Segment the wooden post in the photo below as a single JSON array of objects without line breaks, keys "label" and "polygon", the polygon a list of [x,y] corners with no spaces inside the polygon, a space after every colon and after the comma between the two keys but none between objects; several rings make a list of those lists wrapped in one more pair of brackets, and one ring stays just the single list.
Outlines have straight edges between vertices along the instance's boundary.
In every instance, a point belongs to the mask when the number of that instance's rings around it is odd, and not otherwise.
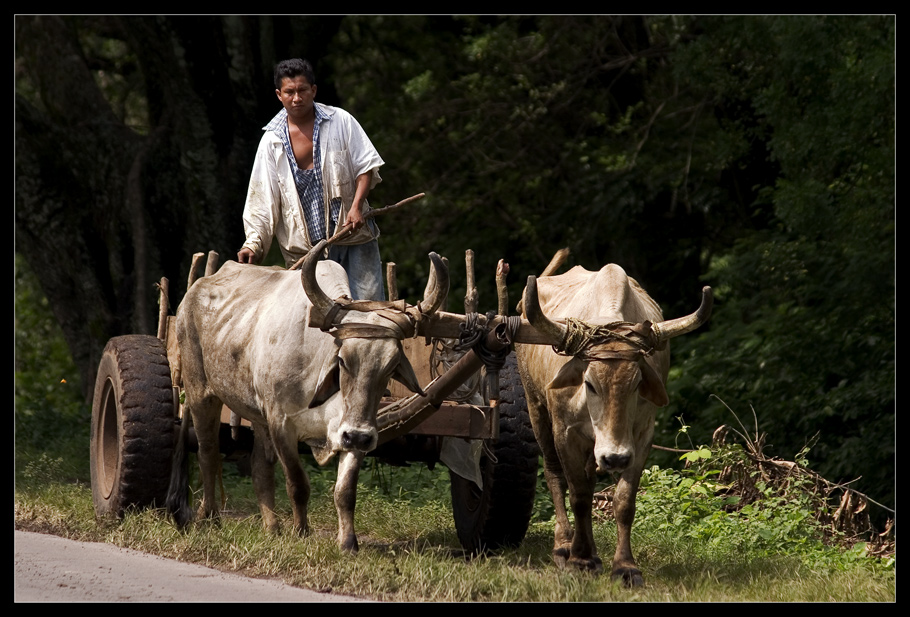
[{"label": "wooden post", "polygon": [[198,268],[198,264],[204,256],[200,251],[199,253],[194,253],[191,262],[191,264],[188,276],[187,290],[189,289],[198,277],[197,277],[196,273]]},{"label": "wooden post", "polygon": [[[546,276],[552,276],[564,263],[570,254],[570,250],[566,247],[558,250],[551,259],[550,263],[545,268],[540,275],[541,277]],[[523,314],[522,299],[519,299],[516,309],[519,314]]]},{"label": "wooden post", "polygon": [[506,278],[509,272],[509,264],[500,259],[497,266],[496,275],[496,283],[498,302],[498,314],[504,316],[508,316],[508,290],[506,284]]},{"label": "wooden post", "polygon": [[465,299],[464,304],[466,314],[477,312],[477,308],[479,299],[475,281],[474,262],[474,253],[471,249],[467,249],[465,254],[466,272],[466,278],[467,282]]},{"label": "wooden post", "polygon": [[168,293],[169,295],[169,282],[167,278],[162,277],[159,284],[159,314],[157,336],[161,341],[166,341],[167,335]]},{"label": "wooden post", "polygon": [[396,264],[393,262],[387,262],[386,267],[386,276],[389,301],[393,301],[398,300],[398,290],[397,281]]},{"label": "wooden post", "polygon": [[217,271],[219,264],[219,254],[215,251],[211,250],[208,254],[205,271],[205,276],[209,276],[213,274]]},{"label": "wooden post", "polygon": [[561,267],[568,257],[570,253],[569,247],[567,248],[560,249],[556,252],[550,262],[541,274],[540,276],[551,276]]}]

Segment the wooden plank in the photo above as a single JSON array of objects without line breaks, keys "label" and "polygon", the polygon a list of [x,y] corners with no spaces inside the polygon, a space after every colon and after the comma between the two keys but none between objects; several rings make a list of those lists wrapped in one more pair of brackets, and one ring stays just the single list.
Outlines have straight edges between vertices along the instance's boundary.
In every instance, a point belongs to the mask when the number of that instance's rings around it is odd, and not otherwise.
[{"label": "wooden plank", "polygon": [[[410,338],[402,341],[402,345],[407,356],[415,372],[419,383],[424,387],[432,381],[432,376],[430,366],[430,359],[432,347],[426,343],[426,339],[422,337],[418,338]],[[390,380],[389,385],[390,395],[395,398],[407,398],[413,394],[402,384],[396,380]]]},{"label": "wooden plank", "polygon": [[[473,439],[489,439],[498,437],[498,410],[488,406],[478,406],[446,402],[428,418],[412,429],[409,434],[459,437]],[[383,399],[383,403],[392,402],[388,399]]]}]

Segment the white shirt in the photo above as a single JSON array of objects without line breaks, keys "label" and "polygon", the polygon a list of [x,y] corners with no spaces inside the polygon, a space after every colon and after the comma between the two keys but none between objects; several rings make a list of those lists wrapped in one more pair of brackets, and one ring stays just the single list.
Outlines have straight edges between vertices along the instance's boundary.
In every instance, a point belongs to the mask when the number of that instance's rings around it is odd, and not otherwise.
[{"label": "white shirt", "polygon": [[[259,260],[269,249],[273,238],[277,238],[286,264],[290,266],[309,251],[313,244],[305,224],[291,166],[280,138],[271,130],[265,130],[256,153],[243,215],[243,221],[246,237],[243,247],[252,249]],[[370,189],[374,188],[382,180],[377,170],[384,162],[360,125],[352,115],[340,108],[315,103],[329,118],[320,125],[319,153],[326,204],[335,198],[341,198],[342,206],[338,222],[339,227],[344,224],[355,194],[357,176],[371,171]],[[379,236],[378,227],[365,225],[341,244],[360,244]],[[366,213],[370,208],[365,199],[361,212]],[[326,219],[330,216],[326,207]],[[279,115],[287,113],[282,109]]]}]

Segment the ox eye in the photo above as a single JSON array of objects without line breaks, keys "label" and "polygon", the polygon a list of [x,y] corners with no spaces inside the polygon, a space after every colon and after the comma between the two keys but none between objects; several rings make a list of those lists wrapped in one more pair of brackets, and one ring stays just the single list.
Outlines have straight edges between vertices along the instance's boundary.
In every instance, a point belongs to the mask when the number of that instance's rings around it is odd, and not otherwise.
[{"label": "ox eye", "polygon": [[596,390],[591,382],[586,381],[585,384],[587,391],[592,394],[597,394]]}]

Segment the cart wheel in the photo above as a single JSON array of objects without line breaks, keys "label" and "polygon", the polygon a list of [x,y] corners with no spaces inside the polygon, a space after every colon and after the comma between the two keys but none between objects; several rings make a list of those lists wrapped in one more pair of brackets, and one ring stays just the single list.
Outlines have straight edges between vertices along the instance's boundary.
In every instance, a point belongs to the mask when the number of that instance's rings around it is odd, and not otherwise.
[{"label": "cart wheel", "polygon": [[96,516],[122,516],[129,507],[163,506],[169,482],[175,432],[175,415],[173,407],[171,375],[164,345],[157,337],[145,335],[127,335],[110,339],[104,350],[99,366],[94,392],[90,447],[91,485]]},{"label": "cart wheel", "polygon": [[518,372],[516,357],[512,353],[500,373],[500,434],[498,440],[487,442],[486,447],[495,457],[495,462],[486,452],[481,456],[480,465],[483,482],[482,490],[474,483],[450,471],[451,491],[454,518],[458,537],[464,549],[474,555],[490,550],[518,546],[524,537],[530,521],[536,490],[539,450],[529,418],[524,392]]}]

